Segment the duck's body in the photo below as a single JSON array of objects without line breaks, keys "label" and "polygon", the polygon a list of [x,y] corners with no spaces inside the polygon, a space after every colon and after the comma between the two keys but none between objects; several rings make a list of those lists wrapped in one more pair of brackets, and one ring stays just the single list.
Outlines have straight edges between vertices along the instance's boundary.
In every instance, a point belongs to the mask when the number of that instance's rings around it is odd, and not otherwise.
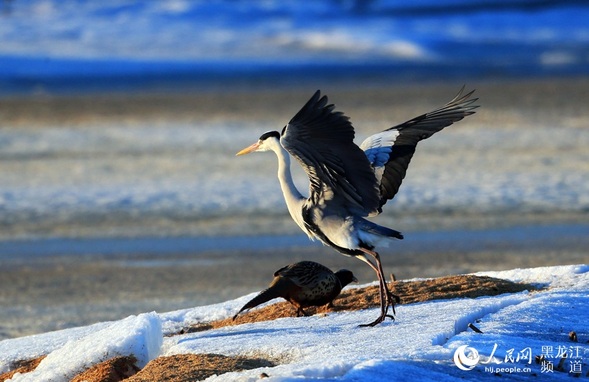
[{"label": "duck's body", "polygon": [[334,273],[328,268],[318,263],[310,261],[303,261],[297,263],[291,264],[280,269],[274,273],[274,278],[269,287],[261,292],[255,297],[243,306],[240,310],[233,318],[234,319],[243,311],[249,309],[276,298],[283,298],[292,304],[297,309],[297,315],[306,315],[303,308],[314,306],[321,306],[329,304],[338,296],[343,288],[351,282],[358,282],[351,271],[345,270],[340,270]]}]

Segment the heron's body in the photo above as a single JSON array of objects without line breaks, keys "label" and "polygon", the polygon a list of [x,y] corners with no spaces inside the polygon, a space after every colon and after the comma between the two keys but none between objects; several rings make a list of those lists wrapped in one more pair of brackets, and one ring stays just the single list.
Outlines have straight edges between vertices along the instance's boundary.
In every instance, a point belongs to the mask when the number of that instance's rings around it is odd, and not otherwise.
[{"label": "heron's body", "polygon": [[[355,249],[359,248],[361,244],[373,248],[384,238],[403,238],[400,232],[373,223],[362,217],[352,214],[342,215],[340,210],[332,208],[331,204],[323,202],[318,203],[302,195],[296,187],[293,181],[290,169],[290,156],[278,139],[267,139],[267,147],[276,153],[279,162],[278,177],[283,194],[285,198],[288,210],[292,218],[303,231],[313,240],[319,240],[326,245],[336,248],[340,253],[352,256]],[[333,195],[326,195],[325,200],[333,200]]]},{"label": "heron's body", "polygon": [[[353,143],[355,131],[348,119],[340,112],[333,111],[334,107],[317,91],[313,96],[280,132],[274,131],[263,134],[256,143],[238,153],[240,155],[255,151],[274,151],[278,159],[278,177],[290,215],[300,228],[312,239],[317,239],[344,255],[356,257],[369,265],[378,274],[381,296],[381,314],[378,319],[368,325],[378,324],[388,317],[388,307],[394,306],[395,298],[388,290],[384,277],[379,254],[373,250],[385,240],[404,238],[400,232],[374,223],[366,219],[380,213],[384,204],[395,196],[401,184],[418,142],[429,137],[441,129],[474,113],[476,99],[469,98],[472,92],[463,96],[462,91],[451,101],[443,107],[369,137],[359,147]],[[295,187],[290,170],[290,156],[297,159],[309,177],[310,183],[310,195],[306,198]]]}]

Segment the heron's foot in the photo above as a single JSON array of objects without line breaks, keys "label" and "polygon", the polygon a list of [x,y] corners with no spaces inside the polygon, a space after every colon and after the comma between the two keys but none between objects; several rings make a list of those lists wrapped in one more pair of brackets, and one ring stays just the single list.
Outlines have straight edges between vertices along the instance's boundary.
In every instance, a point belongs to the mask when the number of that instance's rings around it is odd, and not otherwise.
[{"label": "heron's foot", "polygon": [[379,324],[384,321],[384,318],[380,317],[379,316],[376,320],[370,323],[366,324],[361,324],[358,326],[363,327],[373,327]]},{"label": "heron's foot", "polygon": [[[388,304],[384,310],[381,310],[381,314],[377,319],[372,322],[367,324],[362,324],[358,326],[363,327],[373,327],[381,323],[387,319],[385,318],[389,318],[394,321],[395,320],[394,313],[395,315],[394,305],[392,304]],[[388,311],[389,307],[393,307],[393,314],[388,314]]]},{"label": "heron's foot", "polygon": [[387,319],[385,318],[389,318],[394,321],[395,319],[393,315],[387,314],[382,315],[382,313],[377,319],[370,323],[366,324],[361,324],[358,326],[363,327],[373,327],[381,323]]},{"label": "heron's foot", "polygon": [[[395,309],[395,305],[389,301],[386,303],[390,304],[386,306],[384,317],[383,322],[384,320],[384,319],[389,318],[394,321],[395,319],[396,312]],[[392,314],[390,314],[388,313],[389,307],[392,308]]]},{"label": "heron's foot", "polygon": [[[385,297],[386,295],[386,306],[387,312],[389,307],[391,307],[393,312],[393,316],[396,314],[395,307],[395,305],[400,303],[400,298],[399,296],[394,294],[387,289],[389,288],[386,288]],[[391,317],[392,318],[394,319],[394,317]]]},{"label": "heron's foot", "polygon": [[[395,304],[400,303],[400,297],[394,294],[390,291],[385,283],[381,283],[380,288],[381,313],[379,317],[374,321],[368,324],[361,324],[360,327],[372,327],[377,325],[389,318],[394,321],[396,312],[395,309]],[[390,308],[392,308],[392,314],[388,313]]]}]

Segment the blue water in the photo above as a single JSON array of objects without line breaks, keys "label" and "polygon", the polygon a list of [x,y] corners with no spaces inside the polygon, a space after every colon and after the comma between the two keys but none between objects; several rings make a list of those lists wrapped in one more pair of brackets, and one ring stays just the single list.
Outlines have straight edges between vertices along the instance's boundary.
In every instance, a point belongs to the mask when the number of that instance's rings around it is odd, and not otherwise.
[{"label": "blue water", "polygon": [[232,83],[238,80],[250,85],[265,81],[273,85],[322,80],[339,81],[351,77],[379,80],[384,77],[404,81],[469,77],[570,75],[589,74],[589,5],[586,1],[495,0],[345,1],[325,0],[309,2],[289,1],[127,1],[108,0],[97,2],[83,1],[19,0],[2,2],[0,13],[0,94],[16,93],[109,90],[128,90],[148,88],[187,88]]},{"label": "blue water", "polygon": [[[25,263],[37,256],[85,256],[116,257],[122,255],[170,255],[180,253],[190,254],[197,252],[239,253],[243,251],[273,251],[279,249],[302,248],[312,246],[321,247],[320,243],[310,241],[303,233],[296,235],[276,235],[236,236],[223,238],[187,236],[175,237],[97,238],[50,238],[30,240],[10,240],[0,241],[0,261],[6,265],[12,263]],[[474,252],[481,250],[515,249],[538,250],[547,251],[551,248],[582,248],[589,245],[589,224],[551,224],[532,226],[516,226],[505,228],[494,228],[482,230],[465,230],[421,231],[407,232],[405,240],[394,244],[396,250],[412,253],[440,253],[445,251]]]}]

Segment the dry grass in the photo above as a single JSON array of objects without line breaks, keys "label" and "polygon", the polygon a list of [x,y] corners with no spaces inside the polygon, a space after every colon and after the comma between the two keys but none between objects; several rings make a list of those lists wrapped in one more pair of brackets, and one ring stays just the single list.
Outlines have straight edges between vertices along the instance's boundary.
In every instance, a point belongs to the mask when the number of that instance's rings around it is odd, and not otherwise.
[{"label": "dry grass", "polygon": [[117,357],[95,365],[84,372],[79,374],[70,381],[73,382],[88,382],[92,381],[111,382],[117,382],[125,380],[134,375],[140,370],[136,365],[137,359],[131,355],[126,357]]},{"label": "dry grass", "polygon": [[0,381],[5,381],[10,379],[17,373],[26,373],[34,370],[45,357],[46,356],[41,356],[36,358],[28,360],[21,360],[12,365],[11,370],[7,372],[0,375]]},{"label": "dry grass", "polygon": [[[136,382],[142,381],[179,382],[197,381],[228,372],[275,366],[274,362],[268,359],[226,356],[215,354],[184,354],[165,357],[160,357],[152,361],[141,370],[137,369],[134,357],[119,357],[96,365],[75,377],[71,382],[117,382],[122,380]],[[532,285],[515,283],[500,279],[470,275],[461,275],[414,281],[400,281],[389,283],[391,291],[401,297],[401,304],[457,298],[472,298],[518,292],[538,289]],[[279,302],[262,308],[254,309],[241,315],[235,320],[229,318],[212,322],[200,323],[194,326],[185,328],[176,335],[192,332],[208,330],[227,326],[273,320],[282,317],[295,316],[295,310],[289,303]],[[326,307],[305,309],[308,314],[325,313],[329,311],[360,310],[379,306],[378,286],[371,286],[360,288],[348,288],[334,302],[334,306],[328,309]],[[11,372],[0,375],[0,382],[8,379],[16,372],[24,373],[33,370],[44,357],[32,360],[19,362]]]},{"label": "dry grass", "polygon": [[270,360],[258,358],[233,357],[216,354],[180,354],[175,356],[160,357],[147,364],[146,367],[133,377],[127,380],[129,382],[151,382],[156,381],[179,382],[186,382],[199,381],[207,378],[213,375],[219,375],[233,371],[238,371],[275,366]]},{"label": "dry grass", "polygon": [[[528,284],[520,284],[500,279],[470,275],[459,275],[416,281],[398,281],[389,283],[390,288],[393,293],[400,296],[401,304],[407,304],[432,300],[459,298],[474,298],[482,296],[492,296],[507,293],[515,293],[526,290],[534,290],[538,288]],[[208,330],[227,326],[273,320],[277,318],[295,316],[295,309],[288,302],[278,302],[278,303],[244,313],[233,320],[229,318],[212,322],[203,323],[183,329],[182,333]],[[313,307],[304,309],[309,314],[326,313],[330,311],[350,311],[379,307],[379,291],[377,286],[370,286],[361,288],[351,288],[344,290],[334,302],[334,306],[328,309],[324,307],[317,308]]]}]

